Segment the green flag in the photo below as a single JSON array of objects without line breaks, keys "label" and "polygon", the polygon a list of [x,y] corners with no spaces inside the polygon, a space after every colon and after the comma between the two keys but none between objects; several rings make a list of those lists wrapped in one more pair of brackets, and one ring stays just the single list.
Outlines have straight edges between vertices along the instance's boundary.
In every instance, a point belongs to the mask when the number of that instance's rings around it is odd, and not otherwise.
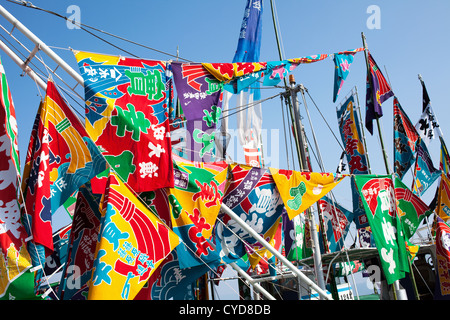
[{"label": "green flag", "polygon": [[409,272],[405,241],[402,225],[396,211],[396,204],[393,181],[389,175],[384,176],[370,175],[356,175],[355,180],[362,198],[367,217],[372,230],[376,246],[380,256],[381,265],[388,284],[391,284],[395,281],[404,278],[405,272]]},{"label": "green flag", "polygon": [[428,206],[416,195],[396,176],[394,183],[395,187],[395,195],[397,206],[397,213],[401,220],[403,228],[405,232],[405,239],[408,240],[413,236],[424,217],[429,216],[432,212]]}]

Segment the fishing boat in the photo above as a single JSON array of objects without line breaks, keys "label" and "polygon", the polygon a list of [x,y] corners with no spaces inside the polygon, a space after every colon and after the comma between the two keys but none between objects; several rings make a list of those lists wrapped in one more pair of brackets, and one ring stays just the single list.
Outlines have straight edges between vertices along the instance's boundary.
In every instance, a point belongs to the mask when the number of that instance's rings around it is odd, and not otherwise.
[{"label": "fishing boat", "polygon": [[[235,55],[232,62],[193,62],[176,55],[167,60],[144,59],[130,53],[119,55],[69,49],[77,63],[78,71],[1,5],[2,27],[8,37],[28,52],[24,59],[9,42],[0,40],[0,49],[45,93],[37,110],[22,170],[18,153],[17,133],[19,129],[3,65],[1,70],[4,129],[0,154],[10,166],[3,169],[1,212],[2,277],[0,281],[0,299],[75,300],[220,300],[220,291],[227,290],[241,300],[425,300],[448,298],[446,275],[450,266],[448,212],[450,158],[422,76],[418,76],[423,93],[423,114],[417,122],[411,122],[367,44],[365,33],[361,33],[362,46],[333,52],[285,58],[282,52],[273,1],[269,1],[279,53],[278,60],[259,61],[263,1],[247,0]],[[313,66],[332,60],[334,83],[332,100],[336,107],[335,124],[327,122],[308,87],[296,81],[294,71],[307,65]],[[276,139],[269,157],[262,125],[262,103],[279,99],[287,167],[276,166]],[[333,141],[341,149],[339,154],[324,154],[336,161],[333,169],[326,168],[310,113],[311,105],[320,113]],[[355,85],[345,97],[342,91],[354,60],[362,59],[366,77],[365,107],[361,107],[359,90]],[[381,123],[383,107],[393,102],[394,162],[389,163]],[[373,171],[366,141],[366,135],[378,136],[385,173]],[[19,5],[65,19],[71,26],[102,34],[102,41],[106,35],[126,40],[27,2],[15,1]],[[427,148],[432,143],[441,145],[440,165],[436,169]],[[33,44],[30,50],[18,39],[17,32]],[[264,98],[261,91],[270,88],[278,93]],[[436,189],[433,199],[423,198],[424,192]],[[57,65],[52,69],[46,65],[42,55]],[[409,187],[404,176],[409,171],[413,172]],[[228,122],[234,114],[237,120],[235,129]],[[234,149],[238,150],[243,162],[238,162]],[[42,73],[37,64],[45,65],[47,73]],[[76,86],[67,86],[69,78]]]}]

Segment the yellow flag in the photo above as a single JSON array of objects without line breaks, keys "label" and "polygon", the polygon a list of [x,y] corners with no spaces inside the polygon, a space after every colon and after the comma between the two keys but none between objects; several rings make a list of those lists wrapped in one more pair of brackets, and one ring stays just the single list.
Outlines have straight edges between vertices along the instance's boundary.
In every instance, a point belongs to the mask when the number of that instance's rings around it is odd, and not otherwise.
[{"label": "yellow flag", "polygon": [[145,284],[152,274],[160,264],[179,243],[179,238],[157,217],[142,203],[135,196],[130,190],[114,173],[110,173],[105,193],[105,200],[102,215],[102,224],[96,251],[96,256],[88,296],[88,300],[132,300]]},{"label": "yellow flag", "polygon": [[271,173],[279,191],[286,208],[289,218],[292,219],[299,214],[303,212],[334,188],[346,175],[338,175],[331,173],[301,172],[296,171],[270,168]]}]

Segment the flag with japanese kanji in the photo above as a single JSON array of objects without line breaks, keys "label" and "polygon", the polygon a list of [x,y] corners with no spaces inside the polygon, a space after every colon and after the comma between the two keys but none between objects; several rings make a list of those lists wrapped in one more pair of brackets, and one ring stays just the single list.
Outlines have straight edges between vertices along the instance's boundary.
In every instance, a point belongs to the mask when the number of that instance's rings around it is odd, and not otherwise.
[{"label": "flag with japanese kanji", "polygon": [[148,207],[138,199],[136,195],[128,188],[114,172],[110,172],[107,182],[102,210],[102,217],[99,238],[95,253],[95,258],[89,290],[88,300],[132,300],[137,294],[160,264],[179,243],[179,238],[166,224],[150,211]]},{"label": "flag with japanese kanji", "polygon": [[171,154],[171,144],[169,124],[169,109],[171,94],[170,89],[172,80],[171,72],[168,72],[166,62],[162,61],[138,59],[76,51],[75,55],[81,74],[84,80],[86,112],[85,119],[86,129],[94,141],[98,145],[109,164],[127,185],[136,192],[150,191],[165,187],[173,187],[173,168]]},{"label": "flag with japanese kanji", "polygon": [[[53,251],[52,224],[52,216],[80,186],[105,169],[106,163],[97,147],[87,134],[80,121],[59,94],[53,81],[48,81],[45,99],[39,109],[32,132],[27,154],[22,184],[25,204],[25,215],[24,220],[27,224],[28,231],[33,238],[33,244],[44,246],[48,254]],[[40,263],[33,260],[33,264]]]},{"label": "flag with japanese kanji", "polygon": [[405,272],[409,272],[409,267],[406,249],[406,244],[402,224],[396,210],[396,206],[394,186],[393,182],[390,176],[362,175],[356,175],[355,180],[362,197],[367,216],[380,257],[381,265],[388,284],[390,284],[405,277]]},{"label": "flag with japanese kanji", "polygon": [[171,215],[171,221],[174,231],[183,241],[183,245],[178,246],[176,250],[182,268],[194,267],[206,263],[215,263],[221,260],[211,243],[211,236],[222,202],[227,181],[228,164],[224,161],[220,162],[205,163],[201,162],[192,162],[173,156],[175,160],[174,165],[175,187],[167,189],[168,199]]},{"label": "flag with japanese kanji", "polygon": [[29,299],[36,298],[34,291],[34,274],[29,271],[32,265],[30,256],[25,243],[27,236],[26,231],[21,221],[20,208],[18,197],[19,180],[20,172],[18,141],[18,131],[15,114],[15,109],[7,81],[5,71],[0,59],[0,180],[0,300],[19,299]]},{"label": "flag with japanese kanji", "polygon": [[[223,202],[227,206],[266,241],[270,243],[276,234],[283,210],[283,202],[274,180],[269,169],[249,166],[235,163],[230,165],[230,175],[229,184]],[[224,254],[228,259],[235,258],[241,258],[244,254],[248,254],[249,262],[253,269],[266,253],[267,249],[235,221],[227,215],[223,215],[223,219],[225,226],[219,236]]]}]

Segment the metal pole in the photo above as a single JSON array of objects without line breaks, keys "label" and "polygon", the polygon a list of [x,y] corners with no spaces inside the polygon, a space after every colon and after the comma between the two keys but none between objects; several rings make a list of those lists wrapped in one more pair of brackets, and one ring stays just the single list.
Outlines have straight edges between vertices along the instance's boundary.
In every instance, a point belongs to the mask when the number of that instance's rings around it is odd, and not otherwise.
[{"label": "metal pole", "polygon": [[[314,263],[314,267],[317,278],[317,281],[320,288],[325,289],[324,277],[322,267],[322,263],[319,242],[316,227],[315,218],[314,214],[309,207],[305,212],[306,216],[310,221],[310,230],[312,238]],[[295,88],[295,80],[293,75],[290,75],[290,89],[294,112],[295,118],[295,123],[297,126],[298,139],[300,143],[301,148],[300,149],[301,158],[302,162],[300,164],[301,171],[305,171],[308,166],[307,159],[305,151],[305,139],[303,134],[302,125],[300,117],[299,108],[297,98],[297,91],[300,90],[298,86]]]},{"label": "metal pole", "polygon": [[324,299],[331,299],[328,295],[326,291],[321,288],[315,283],[311,280],[305,275],[278,251],[274,248],[262,237],[254,230],[249,226],[236,214],[232,211],[229,207],[222,203],[221,209],[233,219],[247,232],[276,257],[287,267],[299,277],[303,281],[307,284],[313,289],[317,291],[320,296]]},{"label": "metal pole", "polygon": [[[294,137],[296,145],[297,153],[299,160],[300,164],[302,162],[301,153],[301,145],[299,140],[298,139],[298,133],[296,125],[294,120],[295,118],[293,113],[291,100],[289,96],[290,95],[285,96],[288,102],[290,115],[294,133]],[[276,39],[279,56],[280,60],[283,60],[283,56],[281,50],[279,38],[278,33],[278,29],[276,24],[273,5],[273,1],[272,0],[270,1],[271,5],[272,17],[273,23]],[[284,84],[287,89],[289,87],[288,86],[286,78],[284,78]]]},{"label": "metal pole", "polygon": [[73,69],[40,39],[35,35],[18,20],[12,15],[2,6],[0,4],[0,14],[7,20],[17,29],[36,45],[54,61],[59,65],[73,78],[80,84],[83,85],[84,83],[82,76]]},{"label": "metal pole", "polygon": [[32,79],[44,90],[46,90],[47,86],[45,82],[27,65],[26,65],[24,61],[11,50],[4,42],[0,40],[0,49],[2,49],[19,67]]},{"label": "metal pole", "polygon": [[229,264],[229,265],[251,284],[257,291],[264,295],[267,299],[272,300],[277,300],[268,292],[256,281],[252,278],[244,271],[234,262]]},{"label": "metal pole", "polygon": [[[386,151],[385,150],[383,138],[380,126],[380,121],[378,115],[376,118],[377,127],[382,150],[383,154],[383,156],[386,172],[388,174],[390,174]],[[364,50],[366,62],[367,70],[369,74],[370,72],[370,64],[368,59],[367,46],[365,36],[363,32],[362,33],[361,32]],[[369,75],[368,73],[368,75],[368,79],[371,84],[371,79]],[[372,97],[373,100],[377,97]]]}]

